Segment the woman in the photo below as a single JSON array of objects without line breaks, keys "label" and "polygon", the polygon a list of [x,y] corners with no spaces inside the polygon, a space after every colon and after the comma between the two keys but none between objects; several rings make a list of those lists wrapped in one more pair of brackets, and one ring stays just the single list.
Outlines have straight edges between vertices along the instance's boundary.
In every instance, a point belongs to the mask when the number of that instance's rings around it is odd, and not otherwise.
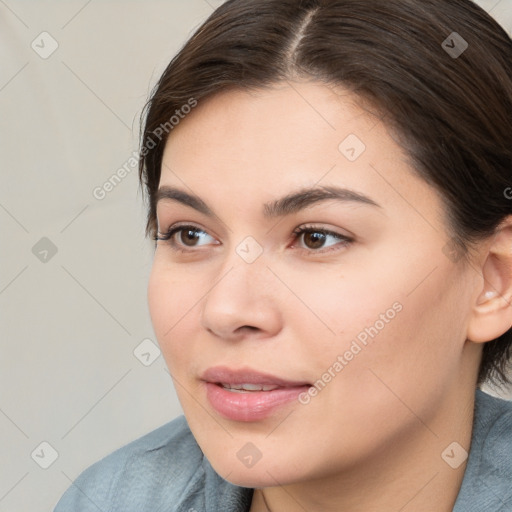
[{"label": "woman", "polygon": [[184,411],[183,416],[123,448],[86,470],[61,499],[56,511],[325,511],[511,511],[512,406],[478,389],[487,380],[505,384],[512,340],[512,40],[483,10],[467,0],[230,0],[214,12],[167,67],[148,102],[142,138],[140,176],[149,200],[147,231],[157,242],[148,291],[151,319]]}]

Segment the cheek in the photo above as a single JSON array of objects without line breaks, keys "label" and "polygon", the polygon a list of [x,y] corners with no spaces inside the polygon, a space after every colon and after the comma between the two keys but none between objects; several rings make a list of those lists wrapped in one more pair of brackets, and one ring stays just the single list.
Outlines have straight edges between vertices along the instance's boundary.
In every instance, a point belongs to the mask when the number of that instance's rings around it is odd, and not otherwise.
[{"label": "cheek", "polygon": [[432,273],[433,264],[425,259],[412,266],[395,259],[395,263],[387,263],[386,268],[366,266],[364,272],[352,272],[342,276],[317,275],[314,280],[298,281],[294,291],[308,306],[297,304],[297,311],[290,313],[292,329],[302,344],[297,343],[294,353],[303,361],[310,361],[312,378],[329,380],[328,372],[336,374],[336,384],[331,388],[346,391],[350,389],[360,396],[363,379],[366,392],[371,395],[374,387],[383,387],[374,374],[384,375],[385,382],[397,390],[402,389],[407,393],[414,389],[422,393],[417,381],[431,382],[433,386],[444,386],[456,374],[451,370],[458,365],[465,337],[465,325],[466,313],[460,299],[461,291],[452,270],[440,260],[436,271]]},{"label": "cheek", "polygon": [[301,279],[299,274],[287,276],[289,281],[294,283],[293,290],[296,297],[290,296],[286,303],[290,304],[286,317],[288,326],[294,333],[297,348],[302,348],[307,352],[303,359],[311,362],[318,361],[322,367],[349,349],[355,340],[363,348],[388,331],[391,325],[400,321],[403,311],[402,303],[404,295],[395,281],[394,286],[379,284],[383,273],[381,269],[373,273],[368,265],[364,271],[341,273],[330,268],[322,272],[316,271],[314,278]]},{"label": "cheek", "polygon": [[[429,270],[414,268],[407,273],[369,273],[366,280],[345,278],[336,283],[325,281],[322,294],[316,291],[308,296],[316,311],[331,318],[330,326],[337,335],[324,336],[325,328],[320,325],[315,336],[311,328],[312,317],[296,316],[296,334],[303,343],[297,343],[292,355],[310,367],[309,375],[316,391],[308,397],[303,397],[304,407],[300,409],[301,430],[317,432],[319,437],[332,440],[329,450],[324,453],[325,457],[343,458],[352,453],[366,453],[417,424],[417,416],[427,422],[434,417],[446,392],[456,380],[464,336],[464,311],[456,297],[460,293],[449,270],[439,268],[439,274],[433,274],[412,293],[412,289],[428,274]],[[352,445],[348,449],[346,442],[334,437],[332,432],[343,432]],[[307,289],[305,285],[296,293],[306,293]],[[379,424],[379,433],[375,432],[375,424]]]},{"label": "cheek", "polygon": [[[171,368],[171,362],[175,367],[177,361],[185,356],[185,351],[190,350],[193,345],[193,338],[192,329],[187,329],[191,324],[191,319],[195,313],[195,309],[205,292],[197,283],[197,279],[180,269],[179,272],[155,259],[151,272],[148,285],[148,303],[151,320],[158,341],[168,366]],[[183,343],[179,341],[189,339],[191,343]]]}]

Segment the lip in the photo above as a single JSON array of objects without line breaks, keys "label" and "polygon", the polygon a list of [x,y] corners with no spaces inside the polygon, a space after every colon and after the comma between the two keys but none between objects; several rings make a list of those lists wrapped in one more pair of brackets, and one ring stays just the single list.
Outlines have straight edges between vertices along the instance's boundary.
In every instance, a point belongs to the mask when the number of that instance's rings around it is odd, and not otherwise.
[{"label": "lip", "polygon": [[[231,420],[246,422],[258,421],[267,418],[277,409],[297,399],[300,394],[308,390],[311,384],[301,381],[288,380],[269,374],[250,369],[231,369],[227,367],[218,366],[207,369],[200,377],[204,382],[206,396],[212,407],[221,415]],[[220,383],[237,385],[244,384],[254,384],[272,386],[279,386],[271,391],[252,391],[244,393],[232,392],[222,387]]]}]

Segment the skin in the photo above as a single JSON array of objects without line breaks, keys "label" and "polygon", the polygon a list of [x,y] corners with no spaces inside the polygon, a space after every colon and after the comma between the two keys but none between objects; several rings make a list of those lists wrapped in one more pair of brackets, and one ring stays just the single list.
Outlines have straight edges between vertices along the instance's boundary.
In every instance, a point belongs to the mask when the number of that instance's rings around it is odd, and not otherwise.
[{"label": "skin", "polygon": [[[270,511],[451,511],[465,473],[464,450],[469,452],[476,380],[483,342],[493,339],[512,325],[510,301],[510,220],[497,237],[482,243],[472,256],[471,264],[448,257],[443,249],[450,240],[439,195],[413,172],[411,164],[382,121],[360,106],[353,94],[314,82],[298,82],[250,92],[231,90],[204,101],[172,131],[164,153],[160,186],[172,186],[199,196],[216,214],[212,218],[174,200],[160,200],[157,209],[159,231],[163,233],[177,223],[194,224],[203,236],[195,246],[185,245],[178,234],[173,237],[176,246],[189,252],[177,252],[169,241],[158,241],[148,291],[152,323],[189,425],[203,452],[219,474],[236,485],[256,488],[250,512]],[[255,422],[237,422],[221,417],[209,403],[200,376],[207,368],[219,365],[263,371],[287,379],[314,383],[349,349],[354,338],[398,302],[403,309],[305,406],[296,400],[276,410],[269,418]],[[324,201],[287,216],[267,220],[262,213],[262,205],[305,187],[336,185],[370,197],[379,207],[353,202]],[[293,230],[304,225],[330,230],[354,239],[348,245],[328,235],[320,249],[305,235],[294,239]],[[367,149],[351,163],[337,147],[351,133],[365,143]],[[250,235],[264,251],[253,263],[246,263],[235,250]],[[250,441],[263,457],[248,469],[236,455]],[[454,455],[463,463],[455,470],[440,456],[453,441],[459,443]]]}]

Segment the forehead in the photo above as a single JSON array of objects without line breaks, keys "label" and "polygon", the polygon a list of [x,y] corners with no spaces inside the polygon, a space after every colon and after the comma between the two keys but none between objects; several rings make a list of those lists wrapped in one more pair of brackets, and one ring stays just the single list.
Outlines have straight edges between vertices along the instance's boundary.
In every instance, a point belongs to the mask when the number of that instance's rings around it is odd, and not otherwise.
[{"label": "forehead", "polygon": [[192,189],[196,195],[218,199],[228,197],[247,207],[253,204],[260,209],[262,202],[302,187],[325,186],[333,185],[357,191],[371,197],[379,204],[411,209],[411,203],[427,210],[434,203],[439,206],[437,195],[428,185],[411,171],[411,164],[405,152],[393,139],[381,119],[361,106],[359,98],[345,90],[332,88],[317,82],[304,83],[286,82],[264,90],[250,91],[232,90],[221,93],[202,102],[172,131],[165,148],[160,185],[179,186]]},{"label": "forehead", "polygon": [[352,131],[361,138],[378,122],[377,118],[357,105],[357,97],[344,90],[336,90],[316,82],[282,82],[266,89],[250,90],[228,90],[200,102],[198,106],[171,133],[166,149],[166,153],[180,152],[180,146],[191,156],[205,156],[205,151],[213,151],[216,157],[225,156],[226,160],[235,158],[242,160],[257,156],[259,161],[276,162],[285,154],[288,160],[300,160],[307,155],[314,155],[316,162],[323,152],[326,158],[339,157],[338,146],[345,135]]}]

